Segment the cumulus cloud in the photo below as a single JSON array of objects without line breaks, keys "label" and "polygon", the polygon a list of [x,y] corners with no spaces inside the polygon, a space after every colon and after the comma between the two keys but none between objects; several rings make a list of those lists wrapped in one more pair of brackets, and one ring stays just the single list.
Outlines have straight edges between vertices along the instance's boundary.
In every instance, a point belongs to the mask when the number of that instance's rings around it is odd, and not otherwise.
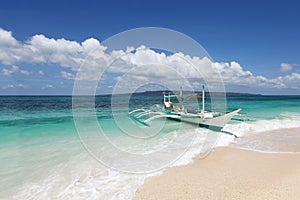
[{"label": "cumulus cloud", "polygon": [[29,88],[29,86],[27,85],[22,84],[18,84],[12,85],[14,84],[9,84],[7,85],[2,87],[2,89],[8,89],[12,88],[23,89]]},{"label": "cumulus cloud", "polygon": [[42,76],[45,74],[42,70],[39,70],[38,73],[41,77]]},{"label": "cumulus cloud", "polygon": [[10,69],[4,68],[3,70],[2,68],[2,73],[4,76],[8,76],[13,74],[20,73],[24,75],[28,75],[31,73],[28,71],[20,69],[18,66],[13,65]]},{"label": "cumulus cloud", "polygon": [[67,79],[72,80],[70,79],[75,79],[75,75],[71,73],[63,71],[60,72],[61,77]]},{"label": "cumulus cloud", "polygon": [[17,88],[25,89],[30,87],[27,85],[22,84],[18,84],[14,86]]},{"label": "cumulus cloud", "polygon": [[79,69],[80,66],[91,50],[97,49],[98,53],[105,55],[104,51],[106,50],[106,47],[102,46],[99,41],[93,38],[88,39],[81,43],[75,41],[71,41],[64,39],[58,39],[48,38],[43,35],[36,35],[32,37],[28,40],[23,43],[16,40],[13,36],[11,32],[4,30],[0,28],[0,62],[5,65],[15,65],[20,63],[43,64],[56,64],[61,66],[70,68],[75,71]]},{"label": "cumulus cloud", "polygon": [[[296,73],[289,76],[277,77],[272,79],[259,75],[255,75],[251,72],[244,69],[237,61],[227,62],[214,62],[204,56],[204,58],[192,57],[188,55],[184,55],[183,53],[177,53],[167,56],[163,53],[158,53],[148,48],[144,47],[134,53],[130,53],[125,55],[115,62],[110,69],[111,72],[118,73],[127,73],[128,79],[127,77],[128,82],[140,81],[137,85],[147,81],[159,79],[163,79],[169,82],[173,79],[179,79],[183,77],[188,80],[196,80],[190,82],[197,86],[196,81],[206,82],[212,85],[215,83],[219,84],[221,80],[226,85],[231,85],[251,87],[274,88],[278,89],[289,88],[300,88],[299,84],[300,82]],[[174,71],[169,70],[171,66]],[[124,87],[129,85],[122,84]],[[142,70],[138,70],[143,66]],[[119,77],[117,81],[121,81]]]},{"label": "cumulus cloud", "polygon": [[277,81],[281,82],[284,86],[284,88],[289,88],[299,90],[300,88],[300,74],[298,73],[292,73],[292,74],[281,77],[281,76],[276,78],[275,81]]},{"label": "cumulus cloud", "polygon": [[45,90],[43,89],[54,88],[53,85],[49,84],[47,84],[41,88],[41,89]]},{"label": "cumulus cloud", "polygon": [[[107,52],[107,47],[103,46],[99,41],[93,38],[88,39],[80,43],[76,41],[71,41],[63,38],[59,39],[49,38],[43,35],[35,35],[24,42],[17,41],[13,36],[11,32],[0,28],[0,63],[11,67],[2,69],[2,74],[6,76],[18,73],[29,75],[28,71],[20,69],[17,65],[25,63],[44,65],[45,67],[49,65],[57,65],[61,67],[60,77],[70,80],[94,81],[102,77],[106,77],[105,81],[110,80],[123,83],[119,86],[128,87],[134,85],[142,84],[146,82],[157,82],[161,81],[176,85],[180,80],[185,79],[190,81],[195,87],[200,82],[215,83],[219,84],[221,80],[226,85],[242,86],[259,88],[288,88],[299,89],[300,78],[298,73],[293,73],[288,75],[271,78],[256,74],[250,71],[244,69],[242,65],[236,61],[226,62],[214,62],[207,58],[194,57],[178,52],[167,56],[164,52],[159,53],[149,48],[142,46],[135,48],[129,47],[125,50],[115,50],[111,52]],[[281,71],[286,72],[293,70],[296,64],[281,63]],[[42,77],[45,72],[40,70],[38,73]],[[109,68],[104,72],[105,67]],[[125,84],[127,79],[128,84]]]},{"label": "cumulus cloud", "polygon": [[292,71],[295,67],[299,66],[296,64],[282,63],[281,63],[280,67],[281,65],[281,71],[283,72],[287,72]]},{"label": "cumulus cloud", "polygon": [[10,84],[3,86],[0,88],[5,89],[14,88],[14,85]]}]

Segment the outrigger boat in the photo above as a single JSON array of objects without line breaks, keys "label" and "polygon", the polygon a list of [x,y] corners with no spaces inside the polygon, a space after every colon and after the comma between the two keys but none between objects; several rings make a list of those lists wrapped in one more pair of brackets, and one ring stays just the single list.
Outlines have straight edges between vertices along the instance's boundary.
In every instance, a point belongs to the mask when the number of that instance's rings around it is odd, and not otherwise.
[{"label": "outrigger boat", "polygon": [[[177,97],[177,95],[173,95],[170,93],[163,93],[163,106],[158,105],[154,106],[149,109],[139,109],[133,110],[129,112],[129,116],[136,121],[146,126],[150,126],[151,121],[161,118],[167,118],[184,122],[194,124],[217,131],[222,131],[223,127],[236,115],[242,110],[238,109],[228,113],[224,113],[208,111],[205,110],[205,91],[203,85],[202,90],[202,110],[194,110],[184,109],[182,102],[183,99],[182,94],[182,90],[180,90],[180,103],[176,104],[171,101],[171,98]],[[198,94],[197,98],[200,96]]]}]

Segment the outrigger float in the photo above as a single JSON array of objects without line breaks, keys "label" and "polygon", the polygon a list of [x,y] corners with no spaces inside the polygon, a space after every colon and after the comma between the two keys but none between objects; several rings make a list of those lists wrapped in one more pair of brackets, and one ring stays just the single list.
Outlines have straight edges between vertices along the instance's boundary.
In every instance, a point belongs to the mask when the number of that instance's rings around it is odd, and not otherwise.
[{"label": "outrigger float", "polygon": [[203,127],[217,131],[222,131],[223,127],[236,115],[242,110],[238,109],[228,113],[223,114],[219,112],[209,111],[205,111],[205,91],[203,85],[202,90],[202,110],[195,110],[185,109],[182,103],[183,99],[182,94],[182,89],[179,96],[180,102],[176,104],[171,102],[171,98],[177,97],[177,95],[173,95],[170,93],[163,93],[163,106],[156,105],[151,107],[150,109],[139,109],[133,110],[129,112],[129,116],[136,121],[146,126],[150,126],[152,121],[156,119],[163,118],[167,118],[188,123],[200,125],[198,126]]}]

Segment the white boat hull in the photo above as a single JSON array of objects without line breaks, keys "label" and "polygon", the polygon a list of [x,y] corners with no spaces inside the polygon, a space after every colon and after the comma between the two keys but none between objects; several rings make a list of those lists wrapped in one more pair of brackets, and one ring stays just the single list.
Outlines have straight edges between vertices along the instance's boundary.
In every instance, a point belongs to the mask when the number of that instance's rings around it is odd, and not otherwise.
[{"label": "white boat hull", "polygon": [[174,117],[170,116],[167,118],[179,120],[187,123],[198,124],[201,126],[207,127],[207,128],[220,131],[231,119],[233,117],[238,114],[238,112],[242,109],[239,109],[217,117],[211,118],[200,118],[202,117],[196,118],[188,118],[182,117],[178,118],[178,116]]}]

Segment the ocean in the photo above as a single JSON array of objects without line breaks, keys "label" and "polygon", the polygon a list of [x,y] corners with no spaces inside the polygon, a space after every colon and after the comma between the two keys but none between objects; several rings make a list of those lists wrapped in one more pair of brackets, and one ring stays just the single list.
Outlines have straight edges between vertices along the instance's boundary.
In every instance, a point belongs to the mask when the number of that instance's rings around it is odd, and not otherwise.
[{"label": "ocean", "polygon": [[[193,157],[207,151],[205,144],[213,139],[208,148],[214,148],[218,146],[230,146],[267,152],[300,152],[299,146],[281,145],[287,143],[300,142],[300,134],[293,131],[283,131],[283,129],[300,127],[300,96],[278,96],[240,95],[227,97],[227,111],[242,108],[241,114],[224,127],[225,133],[216,132],[207,129],[163,119],[158,120],[149,127],[133,122],[128,116],[128,111],[136,108],[148,107],[154,104],[162,104],[162,96],[145,93],[131,97],[129,103],[129,110],[126,106],[126,102],[119,99],[119,103],[112,108],[111,95],[96,96],[92,110],[85,110],[77,107],[72,109],[72,96],[0,96],[0,199],[132,199],[136,190],[142,185],[147,177],[160,174],[167,167],[187,164],[193,162]],[[80,110],[80,114],[74,117],[74,109]],[[82,102],[88,97],[80,97]],[[206,107],[210,107],[208,100]]]}]

